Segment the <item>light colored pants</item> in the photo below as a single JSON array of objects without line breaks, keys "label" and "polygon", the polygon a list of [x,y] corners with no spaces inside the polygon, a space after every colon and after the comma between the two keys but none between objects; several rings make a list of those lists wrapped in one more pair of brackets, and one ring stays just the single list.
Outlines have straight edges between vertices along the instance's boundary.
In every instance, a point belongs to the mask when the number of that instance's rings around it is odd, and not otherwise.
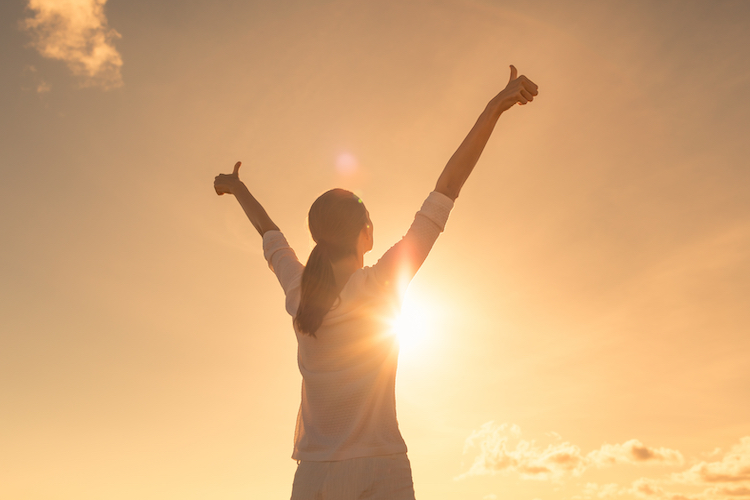
[{"label": "light colored pants", "polygon": [[299,463],[294,479],[291,500],[415,500],[410,463],[405,453],[378,457],[364,457],[340,461],[320,462],[303,461]]}]

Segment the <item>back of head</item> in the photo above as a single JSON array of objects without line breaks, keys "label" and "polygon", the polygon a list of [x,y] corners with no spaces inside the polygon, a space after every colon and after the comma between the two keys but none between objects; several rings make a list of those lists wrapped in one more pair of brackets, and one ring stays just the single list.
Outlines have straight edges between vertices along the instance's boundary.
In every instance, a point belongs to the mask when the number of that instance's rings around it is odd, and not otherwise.
[{"label": "back of head", "polygon": [[349,191],[341,189],[332,189],[317,198],[311,207],[308,216],[308,223],[311,235],[316,244],[311,253],[305,268],[302,279],[300,304],[293,322],[299,331],[314,336],[324,317],[335,301],[337,293],[332,263],[350,255],[356,255],[356,247],[360,232],[367,222],[367,213],[361,199]]}]

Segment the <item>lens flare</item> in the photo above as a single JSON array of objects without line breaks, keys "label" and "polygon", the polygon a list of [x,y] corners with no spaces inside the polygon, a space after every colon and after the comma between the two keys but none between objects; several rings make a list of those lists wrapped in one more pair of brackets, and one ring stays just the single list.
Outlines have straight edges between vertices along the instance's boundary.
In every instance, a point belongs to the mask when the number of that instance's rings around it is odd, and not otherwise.
[{"label": "lens flare", "polygon": [[345,152],[338,155],[335,166],[338,173],[343,176],[350,176],[356,173],[359,169],[359,164],[356,158],[350,153]]}]

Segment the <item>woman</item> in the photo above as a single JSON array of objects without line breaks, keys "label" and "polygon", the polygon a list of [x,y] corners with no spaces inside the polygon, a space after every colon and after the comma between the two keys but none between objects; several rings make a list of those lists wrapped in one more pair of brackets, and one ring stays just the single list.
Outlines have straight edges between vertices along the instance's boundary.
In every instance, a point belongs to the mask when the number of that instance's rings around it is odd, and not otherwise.
[{"label": "woman", "polygon": [[388,320],[400,306],[399,292],[418,270],[444,226],[454,202],[482,152],[501,114],[515,105],[531,102],[538,92],[537,86],[511,66],[510,82],[487,106],[463,142],[448,162],[404,238],[385,253],[373,267],[363,267],[363,255],[373,247],[373,227],[363,201],[349,191],[335,189],[324,193],[312,205],[308,218],[310,232],[316,244],[305,266],[301,264],[282,234],[263,208],[238,178],[240,162],[235,165],[233,173],[217,175],[214,186],[217,194],[234,194],[263,240],[264,255],[286,294],[286,309],[291,316],[298,343],[298,360],[302,378],[302,399],[297,421],[293,458],[298,461],[291,500],[414,499],[410,465],[406,453],[407,449],[398,429],[395,406],[395,382],[398,348],[395,336],[389,333]]}]

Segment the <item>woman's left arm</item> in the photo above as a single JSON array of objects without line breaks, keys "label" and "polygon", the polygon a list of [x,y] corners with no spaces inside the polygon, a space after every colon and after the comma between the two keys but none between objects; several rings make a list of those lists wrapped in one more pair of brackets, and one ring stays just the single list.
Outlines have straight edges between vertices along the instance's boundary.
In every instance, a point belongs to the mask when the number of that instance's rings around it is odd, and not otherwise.
[{"label": "woman's left arm", "polygon": [[538,95],[538,86],[524,75],[518,76],[516,68],[511,65],[510,79],[505,88],[490,101],[464,140],[446,165],[437,182],[435,190],[447,196],[453,201],[457,198],[463,185],[471,173],[491,135],[498,120],[501,115],[516,104],[524,105],[533,100],[534,96]]},{"label": "woman's left arm", "polygon": [[268,230],[279,230],[278,226],[273,222],[263,207],[250,192],[243,182],[239,178],[238,172],[242,162],[237,161],[232,174],[219,174],[215,179],[214,185],[217,195],[230,194],[234,195],[244,210],[250,221],[262,237]]}]

